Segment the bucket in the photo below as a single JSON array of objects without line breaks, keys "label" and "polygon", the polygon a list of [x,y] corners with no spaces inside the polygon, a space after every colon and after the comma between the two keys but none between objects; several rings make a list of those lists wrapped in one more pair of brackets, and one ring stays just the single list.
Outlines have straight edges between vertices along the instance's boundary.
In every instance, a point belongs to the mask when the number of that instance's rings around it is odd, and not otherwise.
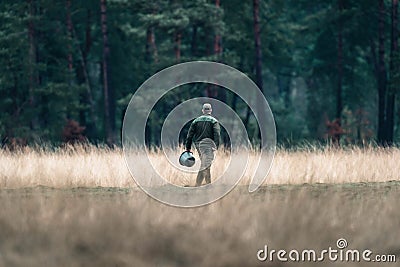
[{"label": "bucket", "polygon": [[195,164],[195,157],[194,157],[192,152],[186,151],[182,153],[179,158],[179,162],[182,166],[191,167]]}]

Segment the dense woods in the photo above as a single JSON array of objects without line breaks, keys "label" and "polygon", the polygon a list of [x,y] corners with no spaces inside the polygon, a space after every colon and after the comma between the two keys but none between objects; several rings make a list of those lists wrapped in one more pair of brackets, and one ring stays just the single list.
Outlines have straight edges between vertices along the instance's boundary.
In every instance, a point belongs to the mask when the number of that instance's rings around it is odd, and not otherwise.
[{"label": "dense woods", "polygon": [[[14,143],[58,143],[86,139],[94,143],[120,144],[121,123],[126,106],[135,90],[154,73],[173,64],[194,60],[209,60],[227,64],[245,73],[256,82],[268,99],[276,120],[278,141],[285,144],[295,144],[299,142],[330,139],[340,144],[376,141],[382,145],[392,145],[400,140],[399,116],[400,110],[398,103],[400,82],[399,69],[400,61],[398,43],[398,0],[286,0],[193,0],[189,1],[171,0],[89,0],[85,1],[59,0],[0,1],[0,134],[3,145]],[[230,105],[242,118],[251,139],[257,139],[257,127],[252,113],[240,98],[215,86],[198,84],[183,88],[174,94],[167,94],[151,114],[146,130],[146,138],[149,144],[158,144],[163,120],[172,108],[183,101],[196,96],[206,96],[216,98]]]}]

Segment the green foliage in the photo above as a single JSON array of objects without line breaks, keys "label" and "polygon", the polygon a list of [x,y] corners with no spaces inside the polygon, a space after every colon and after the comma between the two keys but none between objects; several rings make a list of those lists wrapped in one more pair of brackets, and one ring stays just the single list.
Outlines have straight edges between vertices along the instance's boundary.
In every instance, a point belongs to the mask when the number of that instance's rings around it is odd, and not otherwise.
[{"label": "green foliage", "polygon": [[[343,64],[342,99],[347,120],[352,125],[357,110],[363,110],[370,129],[376,130],[376,87],[375,64],[377,57],[377,2],[370,0],[362,1],[350,0],[345,2],[343,10],[338,10],[338,1],[273,0],[260,2],[261,36],[263,66],[264,92],[270,103],[276,119],[279,141],[295,143],[307,139],[322,139],[325,132],[325,119],[334,119],[338,73],[337,69],[338,51],[337,37],[342,23],[343,47]],[[33,141],[43,140],[53,142],[60,142],[62,129],[67,119],[74,119],[87,128],[86,133],[92,141],[102,141],[104,108],[103,97],[102,57],[103,49],[99,0],[71,1],[71,8],[67,8],[66,1],[34,0],[30,1],[0,1],[0,119],[0,135],[2,139],[18,137]],[[154,73],[177,62],[175,51],[180,51],[180,62],[195,60],[210,60],[219,61],[237,68],[254,79],[255,75],[255,61],[252,1],[222,0],[219,9],[212,0],[181,1],[177,0],[109,0],[107,4],[107,23],[110,49],[109,74],[112,97],[116,104],[116,128],[120,130],[123,115],[130,98],[137,88]],[[204,86],[197,85],[188,90],[182,90],[178,93],[166,95],[150,117],[155,139],[168,110],[192,96],[204,96]],[[385,18],[387,68],[389,63],[390,11]],[[398,91],[400,78],[397,72],[389,74],[390,90]],[[235,110],[246,121],[247,106],[238,100]],[[214,54],[214,42],[217,35],[221,37],[222,54]],[[254,118],[250,116],[248,127],[251,136],[256,131]],[[232,106],[235,98],[227,92],[226,102]],[[72,30],[67,26],[67,14],[72,18]],[[72,70],[68,69],[69,59],[72,59]],[[399,56],[394,55],[397,66]],[[386,0],[386,9],[391,8]],[[354,137],[356,133],[352,132],[349,136]]]}]

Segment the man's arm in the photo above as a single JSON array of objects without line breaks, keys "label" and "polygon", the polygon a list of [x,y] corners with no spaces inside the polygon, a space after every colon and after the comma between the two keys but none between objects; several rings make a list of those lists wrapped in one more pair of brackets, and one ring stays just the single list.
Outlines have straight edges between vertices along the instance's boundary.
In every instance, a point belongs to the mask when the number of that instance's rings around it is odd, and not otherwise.
[{"label": "man's arm", "polygon": [[192,124],[191,123],[186,139],[185,147],[186,145],[186,150],[189,151],[191,150],[191,146],[192,144],[193,138],[195,131],[195,124],[193,121]]},{"label": "man's arm", "polygon": [[213,125],[213,140],[217,148],[219,147],[220,139],[220,127],[219,122],[215,122]]}]

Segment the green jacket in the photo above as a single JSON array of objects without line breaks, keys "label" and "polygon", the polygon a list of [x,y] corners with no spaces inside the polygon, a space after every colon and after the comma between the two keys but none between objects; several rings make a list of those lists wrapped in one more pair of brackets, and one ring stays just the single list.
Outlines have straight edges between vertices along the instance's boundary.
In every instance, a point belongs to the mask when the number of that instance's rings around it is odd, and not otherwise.
[{"label": "green jacket", "polygon": [[210,115],[202,115],[193,121],[190,126],[185,145],[187,150],[190,150],[193,142],[196,144],[200,142],[203,139],[208,138],[212,139],[217,147],[218,149],[220,138],[220,127],[219,123],[217,119]]}]

